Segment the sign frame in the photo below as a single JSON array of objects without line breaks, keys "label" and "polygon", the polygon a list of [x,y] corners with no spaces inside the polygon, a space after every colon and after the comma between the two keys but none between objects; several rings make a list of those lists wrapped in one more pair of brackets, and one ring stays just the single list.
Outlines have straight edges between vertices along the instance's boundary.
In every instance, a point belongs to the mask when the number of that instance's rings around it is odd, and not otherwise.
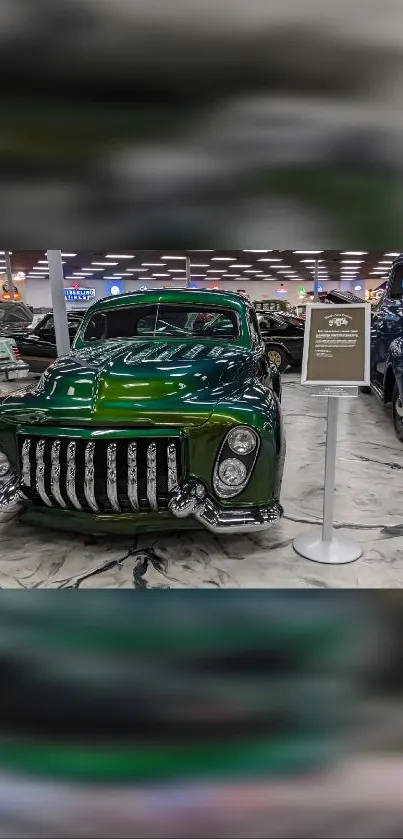
[{"label": "sign frame", "polygon": [[[305,333],[302,364],[301,381],[301,385],[312,386],[353,387],[368,386],[370,383],[370,360],[371,338],[371,304],[364,302],[362,303],[343,303],[339,305],[331,304],[317,303],[307,304]],[[365,313],[365,334],[364,357],[364,378],[360,380],[342,379],[338,380],[316,379],[308,379],[307,374],[309,354],[311,349],[311,314],[314,309],[324,311],[333,312],[335,313],[340,310],[345,310],[350,311],[359,309],[363,309]]]}]

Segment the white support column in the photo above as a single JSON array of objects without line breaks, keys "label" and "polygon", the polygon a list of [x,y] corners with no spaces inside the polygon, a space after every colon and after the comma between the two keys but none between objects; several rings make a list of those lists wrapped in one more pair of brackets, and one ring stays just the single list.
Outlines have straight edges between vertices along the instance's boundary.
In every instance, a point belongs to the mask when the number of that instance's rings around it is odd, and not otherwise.
[{"label": "white support column", "polygon": [[68,327],[66,302],[64,292],[64,279],[61,250],[48,250],[47,252],[52,302],[55,328],[57,351],[58,356],[64,355],[70,353],[70,341]]}]

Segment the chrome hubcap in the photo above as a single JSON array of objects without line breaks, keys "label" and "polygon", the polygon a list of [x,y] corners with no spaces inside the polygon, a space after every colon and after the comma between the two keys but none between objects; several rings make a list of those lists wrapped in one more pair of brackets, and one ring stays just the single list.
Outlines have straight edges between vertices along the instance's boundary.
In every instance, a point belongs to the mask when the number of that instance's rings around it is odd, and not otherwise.
[{"label": "chrome hubcap", "polygon": [[269,350],[268,355],[269,359],[277,366],[275,367],[280,367],[282,361],[281,356],[278,352],[274,350]]}]

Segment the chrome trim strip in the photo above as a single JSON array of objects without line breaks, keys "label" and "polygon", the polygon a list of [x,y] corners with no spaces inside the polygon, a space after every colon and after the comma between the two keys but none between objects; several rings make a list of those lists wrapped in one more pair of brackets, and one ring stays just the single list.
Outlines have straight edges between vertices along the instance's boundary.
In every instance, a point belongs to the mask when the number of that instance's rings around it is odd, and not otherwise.
[{"label": "chrome trim strip", "polygon": [[193,347],[186,353],[185,353],[183,357],[187,359],[193,359],[202,352],[204,348],[204,344],[198,344]]},{"label": "chrome trim strip", "polygon": [[137,468],[137,444],[133,441],[128,447],[128,498],[134,511],[139,511],[138,489]]},{"label": "chrome trim strip", "polygon": [[27,438],[24,442],[22,448],[22,474],[23,484],[28,487],[31,487],[31,465],[29,457],[31,443],[31,439]]},{"label": "chrome trim strip", "polygon": [[157,448],[155,443],[150,443],[147,449],[147,496],[150,507],[152,511],[158,511],[157,494],[157,479],[156,470]]},{"label": "chrome trim strip", "polygon": [[91,442],[86,445],[85,454],[85,465],[84,488],[85,497],[89,505],[94,512],[100,512],[95,498],[94,473],[94,457],[95,443]]},{"label": "chrome trim strip", "polygon": [[67,467],[66,490],[69,499],[77,510],[82,510],[82,506],[77,497],[76,490],[76,466],[75,462],[76,448],[76,441],[72,441],[68,444],[67,451]]},{"label": "chrome trim strip", "polygon": [[60,487],[60,440],[54,440],[51,451],[51,492],[55,500],[62,508],[66,508],[67,506],[61,494]]},{"label": "chrome trim strip", "polygon": [[44,502],[48,507],[52,507],[53,505],[47,494],[45,489],[44,478],[45,468],[44,459],[45,439],[41,439],[37,441],[36,452],[36,490]]},{"label": "chrome trim strip", "polygon": [[110,504],[115,512],[121,512],[118,499],[117,486],[117,476],[116,459],[117,447],[116,443],[110,443],[107,448],[107,493]]},{"label": "chrome trim strip", "polygon": [[168,492],[170,492],[176,488],[178,484],[177,460],[176,453],[176,447],[174,443],[170,443],[167,449],[167,456],[168,478]]}]

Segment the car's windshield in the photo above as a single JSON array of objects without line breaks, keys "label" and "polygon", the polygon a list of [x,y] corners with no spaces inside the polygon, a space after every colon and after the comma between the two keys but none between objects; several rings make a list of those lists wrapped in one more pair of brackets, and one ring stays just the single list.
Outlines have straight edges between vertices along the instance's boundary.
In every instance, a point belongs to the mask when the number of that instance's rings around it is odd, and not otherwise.
[{"label": "car's windshield", "polygon": [[229,341],[239,338],[239,320],[236,310],[229,308],[187,303],[152,303],[143,305],[137,304],[96,311],[87,324],[83,338],[85,342],[113,339],[183,337]]}]

